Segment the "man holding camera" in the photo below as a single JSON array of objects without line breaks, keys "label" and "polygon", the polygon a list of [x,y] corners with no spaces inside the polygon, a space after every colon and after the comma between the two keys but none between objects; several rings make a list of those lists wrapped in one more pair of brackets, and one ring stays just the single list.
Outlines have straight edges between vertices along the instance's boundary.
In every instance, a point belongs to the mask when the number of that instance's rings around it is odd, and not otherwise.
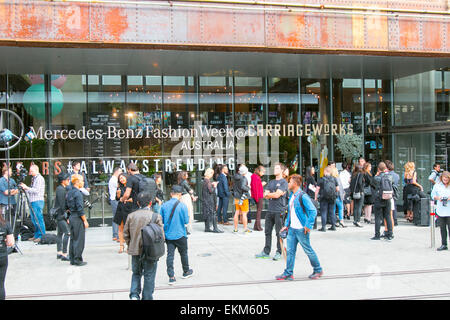
[{"label": "man holding camera", "polygon": [[5,220],[10,219],[9,214],[9,207],[11,207],[11,215],[14,215],[15,211],[16,203],[15,197],[19,192],[15,181],[11,178],[12,172],[12,168],[5,166],[2,170],[2,178],[0,178],[0,212]]},{"label": "man holding camera", "polygon": [[280,232],[287,232],[287,260],[285,272],[275,278],[278,280],[293,280],[293,273],[297,247],[299,242],[308,257],[313,268],[313,273],[308,277],[313,280],[318,279],[323,275],[323,271],[317,256],[310,244],[310,232],[314,225],[315,218],[317,215],[317,210],[314,205],[309,196],[301,190],[302,182],[302,176],[295,174],[289,177],[289,189],[292,193],[289,199],[288,208],[288,215],[286,219],[285,225]]},{"label": "man holding camera", "polygon": [[29,239],[37,243],[41,241],[42,235],[44,235],[46,231],[43,216],[44,201],[45,185],[45,180],[39,172],[39,167],[34,164],[30,166],[29,174],[32,176],[31,188],[22,183],[20,185],[25,191],[28,196],[31,205],[31,209],[35,212],[30,214],[32,222],[35,228],[35,232],[34,237]]}]

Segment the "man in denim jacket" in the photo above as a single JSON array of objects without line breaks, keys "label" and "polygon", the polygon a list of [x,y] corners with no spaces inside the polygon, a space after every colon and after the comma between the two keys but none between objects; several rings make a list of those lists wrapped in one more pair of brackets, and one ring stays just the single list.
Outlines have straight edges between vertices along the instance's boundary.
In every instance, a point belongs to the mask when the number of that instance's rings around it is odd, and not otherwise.
[{"label": "man in denim jacket", "polygon": [[282,274],[276,277],[277,280],[293,280],[293,272],[297,247],[299,242],[308,257],[313,268],[313,273],[308,277],[311,279],[317,279],[321,277],[323,273],[320,263],[316,254],[310,244],[310,232],[313,227],[317,211],[309,196],[301,191],[302,181],[302,176],[295,174],[289,177],[289,189],[292,193],[289,199],[288,214],[285,225],[281,231],[288,230],[287,243],[287,263],[286,268]]}]

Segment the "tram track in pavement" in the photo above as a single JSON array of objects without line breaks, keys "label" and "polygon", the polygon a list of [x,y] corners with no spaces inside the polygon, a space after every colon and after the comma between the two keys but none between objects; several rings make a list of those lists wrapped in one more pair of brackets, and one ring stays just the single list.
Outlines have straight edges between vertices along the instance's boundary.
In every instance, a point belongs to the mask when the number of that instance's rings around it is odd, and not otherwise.
[{"label": "tram track in pavement", "polygon": [[[163,286],[155,287],[155,291],[171,290],[190,289],[226,287],[252,285],[271,284],[276,284],[310,281],[318,281],[316,280],[312,280],[307,277],[303,277],[290,281],[266,280],[260,280],[233,282],[210,283],[202,284]],[[441,273],[450,272],[450,268],[441,268],[437,269],[410,270],[387,272],[350,274],[338,275],[322,276],[319,281],[347,279],[351,279],[366,278],[376,276],[380,277],[399,276],[424,274]],[[73,296],[105,294],[126,293],[130,292],[128,287],[127,289],[114,289],[96,290],[74,291],[29,294],[19,295],[9,295],[5,298],[8,300],[15,300],[36,298],[65,297]],[[416,295],[393,297],[377,298],[374,300],[386,300],[429,299],[450,297],[450,293],[442,293],[438,294],[432,294]]]}]

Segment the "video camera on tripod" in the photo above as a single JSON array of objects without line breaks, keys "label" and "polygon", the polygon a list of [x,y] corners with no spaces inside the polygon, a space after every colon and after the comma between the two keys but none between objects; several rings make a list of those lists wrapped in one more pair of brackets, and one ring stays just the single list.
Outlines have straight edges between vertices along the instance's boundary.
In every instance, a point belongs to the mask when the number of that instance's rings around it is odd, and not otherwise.
[{"label": "video camera on tripod", "polygon": [[[23,183],[28,175],[28,170],[24,167],[22,162],[18,162],[16,166],[16,179],[18,183],[18,184]],[[21,188],[20,185],[19,188]]]}]

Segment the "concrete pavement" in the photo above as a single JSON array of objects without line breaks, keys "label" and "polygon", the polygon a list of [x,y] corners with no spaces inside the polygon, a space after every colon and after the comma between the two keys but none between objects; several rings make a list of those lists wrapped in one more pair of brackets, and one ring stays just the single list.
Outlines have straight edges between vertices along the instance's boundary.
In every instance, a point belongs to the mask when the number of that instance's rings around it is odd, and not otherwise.
[{"label": "concrete pavement", "polygon": [[[189,257],[194,276],[188,279],[181,279],[182,270],[178,252],[175,257],[176,286],[168,286],[165,257],[158,262],[154,299],[174,300],[183,299],[193,300],[202,299],[208,300],[245,299],[257,300],[288,299],[373,299],[417,296],[425,300],[431,294],[439,294],[434,298],[447,299],[450,295],[450,251],[438,252],[430,247],[430,227],[416,227],[400,219],[399,226],[394,229],[395,238],[392,242],[370,240],[374,233],[374,224],[366,225],[362,228],[355,228],[351,222],[346,220],[347,229],[338,228],[336,232],[328,231],[324,233],[312,231],[311,242],[324,270],[324,278],[314,281],[306,278],[313,271],[302,249],[298,248],[293,282],[274,281],[275,276],[282,273],[285,267],[285,261],[261,260],[254,257],[264,247],[264,232],[243,233],[241,224],[237,235],[232,233],[233,226],[225,226],[223,234],[203,233],[204,223],[194,223],[194,232],[189,238]],[[35,245],[30,242],[22,242],[20,246],[24,255],[16,253],[9,256],[9,266],[6,281],[7,299],[127,299],[131,278],[131,271],[127,270],[129,260],[127,254],[118,254],[119,245],[111,241],[111,227],[87,229],[84,259],[89,264],[83,267],[76,267],[56,259],[56,245]],[[436,245],[440,246],[440,232],[436,228]],[[275,254],[275,235],[273,235],[271,256]]]}]

